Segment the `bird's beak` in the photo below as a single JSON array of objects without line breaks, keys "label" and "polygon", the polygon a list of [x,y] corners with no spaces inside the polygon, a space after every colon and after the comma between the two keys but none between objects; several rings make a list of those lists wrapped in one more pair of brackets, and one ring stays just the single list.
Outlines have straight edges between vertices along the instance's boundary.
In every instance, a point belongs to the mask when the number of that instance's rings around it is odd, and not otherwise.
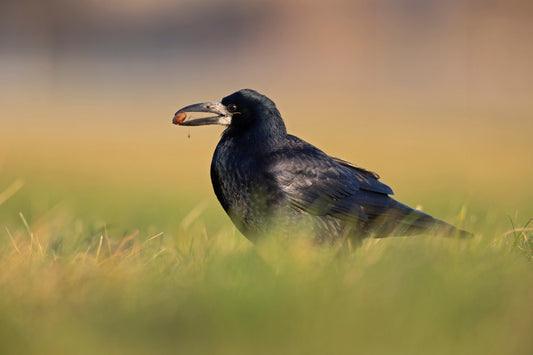
[{"label": "bird's beak", "polygon": [[[186,126],[194,126],[218,124],[227,126],[230,125],[232,117],[232,113],[227,110],[226,106],[219,102],[208,102],[204,103],[194,104],[185,107],[176,112],[172,122],[175,124]],[[192,112],[204,112],[217,114],[213,116],[199,118],[187,119],[187,114]]]}]

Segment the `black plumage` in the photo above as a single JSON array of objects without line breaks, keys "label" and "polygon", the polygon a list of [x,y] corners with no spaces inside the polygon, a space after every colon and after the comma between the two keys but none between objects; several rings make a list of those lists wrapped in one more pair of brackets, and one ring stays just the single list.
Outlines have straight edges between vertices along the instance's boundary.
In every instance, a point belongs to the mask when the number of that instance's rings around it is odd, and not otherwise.
[{"label": "black plumage", "polygon": [[[408,235],[437,230],[444,234],[465,236],[469,234],[431,216],[400,203],[388,196],[394,194],[390,187],[380,182],[377,174],[340,159],[329,156],[314,146],[288,133],[279,111],[270,99],[253,90],[245,89],[224,98],[220,103],[214,102],[191,105],[177,111],[174,123],[185,125],[221,124],[226,126],[213,157],[211,167],[211,178],[215,193],[222,206],[239,230],[249,239],[253,241],[273,231],[285,233],[292,233],[299,230],[305,231],[318,241],[335,242],[349,237],[356,240],[369,236],[383,237],[391,235]],[[217,116],[194,119],[185,119],[184,112],[212,112]]]}]

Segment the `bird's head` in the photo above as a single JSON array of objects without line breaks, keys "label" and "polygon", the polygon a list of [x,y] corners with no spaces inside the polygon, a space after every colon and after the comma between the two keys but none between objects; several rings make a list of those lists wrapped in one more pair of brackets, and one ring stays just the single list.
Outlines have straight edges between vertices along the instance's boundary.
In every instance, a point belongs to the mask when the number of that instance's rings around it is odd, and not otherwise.
[{"label": "bird's head", "polygon": [[[286,129],[280,114],[272,100],[265,96],[251,89],[243,89],[223,98],[221,102],[208,102],[190,105],[183,108],[177,111],[173,119],[174,124],[186,126],[195,126],[216,124],[226,126],[232,131],[243,133],[251,129],[262,130],[267,130],[271,132],[286,133]],[[207,117],[197,118],[188,118],[188,114],[193,112],[210,113],[216,114]]]}]

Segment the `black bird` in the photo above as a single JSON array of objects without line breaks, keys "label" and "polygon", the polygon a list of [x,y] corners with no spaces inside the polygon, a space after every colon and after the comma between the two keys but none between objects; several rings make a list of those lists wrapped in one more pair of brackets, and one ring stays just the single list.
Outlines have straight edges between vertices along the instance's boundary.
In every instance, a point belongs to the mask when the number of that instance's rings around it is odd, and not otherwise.
[{"label": "black bird", "polygon": [[[211,179],[216,196],[224,209],[242,234],[252,241],[272,231],[288,233],[303,231],[312,235],[313,239],[319,242],[335,242],[349,238],[357,242],[367,236],[383,237],[394,235],[409,235],[433,231],[449,235],[466,236],[470,234],[420,211],[411,208],[388,197],[394,193],[390,187],[380,182],[377,174],[338,158],[329,156],[319,149],[295,136],[288,134],[283,120],[273,101],[254,90],[244,89],[223,98],[221,102],[209,102],[196,104],[185,107],[176,112],[172,123],[187,126],[218,124],[226,127],[216,148],[211,165]],[[187,113],[203,112],[215,114],[204,118],[188,118]]]}]

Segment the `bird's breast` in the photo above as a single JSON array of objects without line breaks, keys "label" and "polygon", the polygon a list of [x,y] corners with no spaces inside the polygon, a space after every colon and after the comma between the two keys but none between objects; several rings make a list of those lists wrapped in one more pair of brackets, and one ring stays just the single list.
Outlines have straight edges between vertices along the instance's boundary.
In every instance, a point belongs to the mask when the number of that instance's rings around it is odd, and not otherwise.
[{"label": "bird's breast", "polygon": [[282,196],[266,172],[261,155],[252,154],[227,143],[221,142],[217,147],[211,165],[211,177],[216,196],[223,207],[242,232],[258,231],[264,227],[262,224],[267,222],[270,216],[279,206]]}]

